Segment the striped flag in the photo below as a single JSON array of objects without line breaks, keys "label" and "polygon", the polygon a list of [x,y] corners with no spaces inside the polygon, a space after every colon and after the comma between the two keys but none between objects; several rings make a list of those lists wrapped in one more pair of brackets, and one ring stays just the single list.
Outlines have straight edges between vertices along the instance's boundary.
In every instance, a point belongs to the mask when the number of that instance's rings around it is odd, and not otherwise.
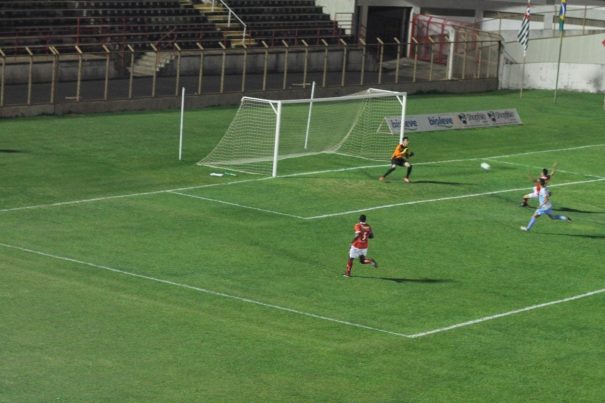
[{"label": "striped flag", "polygon": [[559,13],[559,30],[562,31],[564,30],[564,26],[567,8],[567,0],[561,0],[561,3]]},{"label": "striped flag", "polygon": [[523,47],[524,51],[524,55],[526,54],[528,46],[529,38],[530,20],[531,10],[531,6],[530,1],[528,1],[526,10],[522,21],[520,30],[517,36],[518,41]]}]

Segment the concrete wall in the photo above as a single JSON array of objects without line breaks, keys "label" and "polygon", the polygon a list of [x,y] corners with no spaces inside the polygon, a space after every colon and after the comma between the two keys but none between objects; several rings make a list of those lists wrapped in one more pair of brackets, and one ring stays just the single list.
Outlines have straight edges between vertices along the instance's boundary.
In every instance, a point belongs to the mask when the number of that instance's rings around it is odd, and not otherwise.
[{"label": "concrete wall", "polygon": [[[43,115],[58,115],[72,113],[90,113],[149,110],[176,109],[180,108],[180,97],[159,97],[157,98],[142,98],[131,100],[97,101],[60,103],[55,105],[11,106],[0,108],[0,118]],[[481,79],[483,80],[438,81],[382,85],[373,87],[389,90],[405,91],[410,94],[427,92],[460,93],[482,92],[496,90],[498,86],[498,79]],[[186,108],[197,108],[221,105],[238,105],[243,94],[237,93],[212,94],[186,97]],[[281,90],[245,93],[248,96],[273,99],[309,98],[310,94],[310,87],[306,89],[298,88],[285,91]],[[322,97],[346,95],[357,92],[367,87],[353,86],[347,87],[317,88],[315,96]]]},{"label": "concrete wall", "polygon": [[[605,46],[602,44],[605,39],[605,33],[580,36],[570,36],[566,33],[563,39],[561,58],[561,62],[567,63],[588,64],[605,64]],[[553,37],[534,39],[533,40],[530,33],[530,40],[528,46],[528,51],[526,57],[526,63],[534,63],[557,62],[559,54],[560,40],[560,35]],[[520,64],[523,60],[523,49],[516,41],[505,43],[505,52],[507,59]]]},{"label": "concrete wall", "polygon": [[[597,93],[605,92],[605,65],[601,64],[581,64],[561,63],[559,70],[559,76],[558,89],[564,90]],[[532,63],[526,65],[523,86],[524,89],[552,89],[556,88],[556,79],[557,63]],[[507,64],[503,66],[501,78],[501,88],[506,89],[520,89],[522,84],[521,80],[523,68],[522,64]]]},{"label": "concrete wall", "polygon": [[[525,68],[523,68],[523,51],[520,45],[514,42],[506,43],[504,63],[501,68],[501,89],[518,89],[522,87],[528,89],[553,89],[557,87],[557,67],[561,42],[559,37],[555,38],[544,38],[530,40],[526,59]],[[605,34],[601,33],[592,35],[569,37],[564,37],[562,42],[558,85],[560,89],[596,93],[605,91]]]}]

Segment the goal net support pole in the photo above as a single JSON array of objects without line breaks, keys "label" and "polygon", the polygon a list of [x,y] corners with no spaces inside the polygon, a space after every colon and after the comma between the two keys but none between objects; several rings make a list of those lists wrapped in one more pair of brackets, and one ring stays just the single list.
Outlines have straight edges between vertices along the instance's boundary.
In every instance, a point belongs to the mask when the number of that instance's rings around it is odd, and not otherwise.
[{"label": "goal net support pole", "polygon": [[304,146],[305,150],[308,148],[308,144],[309,132],[311,122],[312,112],[313,103],[315,88],[315,81],[312,82],[310,101],[309,99],[309,110],[305,138],[305,142]]},{"label": "goal net support pole", "polygon": [[275,111],[276,117],[275,134],[274,149],[273,160],[272,173],[272,177],[277,177],[277,166],[279,154],[279,145],[280,135],[281,121],[282,103],[277,101],[276,108],[272,103],[271,106]]},{"label": "goal net support pole", "polygon": [[401,104],[401,110],[399,131],[399,140],[400,144],[403,141],[405,125],[405,114],[406,108],[407,96],[397,96],[397,98]]}]

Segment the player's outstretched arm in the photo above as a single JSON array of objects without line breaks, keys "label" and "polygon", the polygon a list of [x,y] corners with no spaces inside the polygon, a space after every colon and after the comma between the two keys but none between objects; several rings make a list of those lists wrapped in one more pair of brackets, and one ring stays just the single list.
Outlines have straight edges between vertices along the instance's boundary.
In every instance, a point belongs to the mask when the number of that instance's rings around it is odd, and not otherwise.
[{"label": "player's outstretched arm", "polygon": [[551,168],[550,174],[551,178],[556,172],[558,166],[558,162],[554,162]]}]

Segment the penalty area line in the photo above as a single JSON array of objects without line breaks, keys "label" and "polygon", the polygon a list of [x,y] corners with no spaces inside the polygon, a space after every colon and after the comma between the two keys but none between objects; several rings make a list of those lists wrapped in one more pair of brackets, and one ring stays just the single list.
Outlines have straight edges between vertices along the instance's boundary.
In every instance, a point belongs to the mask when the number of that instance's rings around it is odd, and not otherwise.
[{"label": "penalty area line", "polygon": [[[513,192],[527,190],[527,186],[522,188],[509,189],[486,192],[444,197],[440,198],[419,200],[396,203],[365,208],[333,213],[315,216],[305,217],[304,220],[314,220],[327,218],[351,214],[382,209],[411,205],[436,202],[478,197]],[[557,187],[605,181],[605,178],[600,178],[596,179],[570,182],[559,184],[551,185],[548,187]]]},{"label": "penalty area line", "polygon": [[304,219],[304,217],[299,216],[286,213],[265,209],[243,205],[238,203],[224,201],[222,200],[216,199],[200,196],[174,191],[168,192],[169,193],[187,197],[208,201],[237,207],[247,209],[258,211],[270,214],[279,215],[299,219]]},{"label": "penalty area line", "polygon": [[460,323],[449,326],[427,331],[409,335],[406,337],[413,338],[418,338],[434,334],[448,331],[472,325],[521,313],[543,308],[554,305],[568,302],[596,295],[605,292],[605,289],[601,289],[558,300],[530,306],[498,314],[488,316],[481,318]]},{"label": "penalty area line", "polygon": [[497,319],[581,299],[604,293],[605,288],[553,301],[547,302],[484,317],[444,327],[412,334],[406,334],[343,320],[268,303],[253,299],[234,295],[150,276],[131,272],[99,264],[92,263],[77,259],[44,252],[0,242],[0,246],[6,248],[44,257],[89,267],[139,279],[171,286],[246,303],[280,311],[352,327],[409,339],[416,339],[461,328],[470,326]]},{"label": "penalty area line", "polygon": [[0,246],[6,248],[44,257],[90,267],[131,277],[171,286],[206,294],[238,301],[280,311],[321,320],[348,326],[391,335],[406,338],[410,338],[410,336],[400,333],[352,322],[329,317],[282,306],[268,303],[253,299],[225,293],[195,286],[131,272],[99,264],[92,263],[77,259],[53,254],[13,245],[0,242]]}]

